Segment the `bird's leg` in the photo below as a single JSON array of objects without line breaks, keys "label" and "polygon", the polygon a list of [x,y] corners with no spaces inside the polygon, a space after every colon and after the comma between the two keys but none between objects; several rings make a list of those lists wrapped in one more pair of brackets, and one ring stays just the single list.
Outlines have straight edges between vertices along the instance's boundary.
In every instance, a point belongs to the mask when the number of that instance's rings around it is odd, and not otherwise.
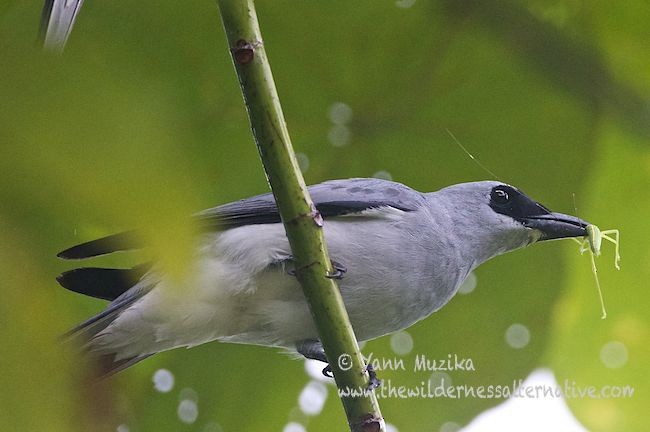
[{"label": "bird's leg", "polygon": [[347,268],[341,264],[337,262],[332,260],[331,263],[333,269],[333,273],[326,275],[327,278],[340,280],[343,279],[343,275],[347,272]]},{"label": "bird's leg", "polygon": [[[307,339],[296,343],[296,348],[298,352],[306,358],[324,362],[329,364],[322,370],[324,376],[332,378],[333,374],[321,342],[317,340]],[[381,386],[382,382],[377,376],[373,366],[370,362],[365,368],[369,376],[368,386],[368,390],[373,390]]]},{"label": "bird's leg", "polygon": [[[328,278],[340,280],[347,271],[347,268],[341,264],[337,262],[332,260],[331,264],[333,268],[333,272],[331,274],[327,274],[326,277]],[[291,276],[295,276],[296,272],[294,262],[292,257],[290,257],[279,261],[275,264],[282,266],[286,273]]]},{"label": "bird's leg", "polygon": [[331,368],[330,366],[321,342],[317,340],[310,339],[306,339],[296,343],[297,352],[304,356],[305,358],[310,359],[317,360],[328,364],[322,371],[323,375],[331,378],[333,377]]},{"label": "bird's leg", "polygon": [[381,386],[382,382],[382,380],[378,379],[372,363],[369,363],[365,368],[369,375],[368,390],[373,390]]}]

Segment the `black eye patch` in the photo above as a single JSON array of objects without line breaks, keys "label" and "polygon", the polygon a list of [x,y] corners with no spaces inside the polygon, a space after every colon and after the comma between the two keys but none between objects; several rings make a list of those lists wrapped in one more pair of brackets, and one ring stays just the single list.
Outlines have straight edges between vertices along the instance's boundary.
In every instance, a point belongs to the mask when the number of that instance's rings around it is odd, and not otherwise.
[{"label": "black eye patch", "polygon": [[508,187],[504,186],[499,186],[492,189],[491,194],[491,200],[495,205],[504,206],[508,204],[511,200],[511,196],[514,197],[513,188]]},{"label": "black eye patch", "polygon": [[508,185],[499,185],[492,188],[490,195],[490,207],[497,213],[509,216],[515,219],[519,219],[527,217],[551,213],[547,208],[533,200],[520,191]]}]

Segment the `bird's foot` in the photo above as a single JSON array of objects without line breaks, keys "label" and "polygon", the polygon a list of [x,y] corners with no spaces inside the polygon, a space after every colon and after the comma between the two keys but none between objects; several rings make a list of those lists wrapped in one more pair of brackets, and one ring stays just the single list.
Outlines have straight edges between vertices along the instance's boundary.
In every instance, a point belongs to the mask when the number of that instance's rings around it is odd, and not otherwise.
[{"label": "bird's foot", "polygon": [[341,264],[337,262],[332,260],[331,263],[333,270],[334,271],[330,274],[326,275],[327,278],[339,280],[343,279],[343,275],[347,272],[347,268]]},{"label": "bird's foot", "polygon": [[[365,369],[368,372],[369,378],[367,389],[370,390],[374,390],[382,385],[382,380],[378,379],[376,372],[371,364],[368,364]],[[331,366],[328,364],[322,371],[323,375],[329,378],[334,378],[332,371]]]},{"label": "bird's foot", "polygon": [[[308,359],[312,359],[328,363],[326,367],[322,369],[322,374],[329,378],[333,378],[332,368],[329,363],[323,347],[320,341],[311,339],[296,342],[296,351]],[[382,382],[377,376],[377,375],[372,364],[367,364],[364,371],[367,372],[369,377],[367,389],[369,390],[373,390],[381,386]]]},{"label": "bird's foot", "polygon": [[367,390],[373,390],[381,386],[382,384],[382,380],[378,379],[376,372],[373,367],[372,364],[368,364],[365,369],[368,372],[369,378]]},{"label": "bird's foot", "polygon": [[[308,339],[296,343],[296,350],[307,359],[311,359],[320,361],[328,363],[327,357],[320,341]],[[332,370],[329,364],[321,371],[323,375],[330,378],[333,378]]]},{"label": "bird's foot", "polygon": [[[341,264],[337,262],[332,260],[331,263],[333,269],[332,273],[326,275],[327,278],[339,280],[343,279],[343,275],[347,272],[347,268]],[[286,270],[286,273],[291,276],[296,276],[296,271],[295,266]],[[289,262],[293,265],[293,258],[289,258],[281,262],[284,265]]]}]

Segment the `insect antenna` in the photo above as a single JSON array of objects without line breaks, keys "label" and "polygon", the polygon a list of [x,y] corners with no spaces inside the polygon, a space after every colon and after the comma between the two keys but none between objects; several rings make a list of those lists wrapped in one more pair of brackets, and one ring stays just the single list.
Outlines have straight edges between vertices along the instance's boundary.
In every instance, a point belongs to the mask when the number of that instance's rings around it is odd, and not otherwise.
[{"label": "insect antenna", "polygon": [[456,137],[449,129],[445,129],[448,134],[467,156],[468,156],[481,168],[496,180],[502,181],[500,178],[485,166],[470,153],[466,148]]}]

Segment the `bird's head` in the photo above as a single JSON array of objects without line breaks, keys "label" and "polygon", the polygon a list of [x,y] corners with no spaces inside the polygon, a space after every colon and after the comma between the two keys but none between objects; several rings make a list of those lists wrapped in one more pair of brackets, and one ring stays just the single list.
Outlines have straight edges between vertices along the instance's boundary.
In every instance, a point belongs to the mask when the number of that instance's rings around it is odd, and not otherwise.
[{"label": "bird's head", "polygon": [[494,256],[540,241],[585,236],[588,223],[576,217],[552,211],[529,197],[515,187],[500,182],[490,181],[481,181],[454,185],[441,190],[437,194],[446,204],[448,215],[451,219],[457,236],[477,254],[477,265]]}]

